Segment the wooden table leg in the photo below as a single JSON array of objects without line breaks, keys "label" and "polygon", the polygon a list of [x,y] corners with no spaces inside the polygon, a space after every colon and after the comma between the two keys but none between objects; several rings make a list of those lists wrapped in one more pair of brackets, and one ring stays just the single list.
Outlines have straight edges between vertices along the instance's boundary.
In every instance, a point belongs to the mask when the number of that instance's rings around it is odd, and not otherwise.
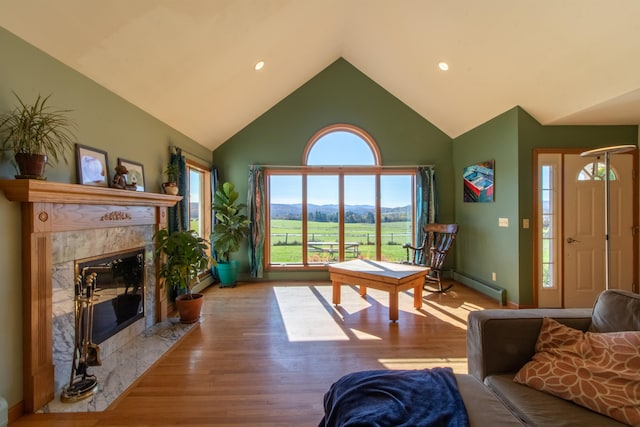
[{"label": "wooden table leg", "polygon": [[341,282],[337,281],[332,281],[333,288],[332,299],[333,304],[336,305],[340,304],[341,296]]},{"label": "wooden table leg", "polygon": [[366,296],[367,292],[367,288],[364,286],[360,285],[359,288],[359,294],[361,297]]},{"label": "wooden table leg", "polygon": [[393,291],[389,291],[389,317],[390,321],[396,322],[398,319],[398,294],[397,290]]},{"label": "wooden table leg", "polygon": [[423,287],[422,282],[414,288],[414,308],[419,310],[422,306],[422,295]]}]

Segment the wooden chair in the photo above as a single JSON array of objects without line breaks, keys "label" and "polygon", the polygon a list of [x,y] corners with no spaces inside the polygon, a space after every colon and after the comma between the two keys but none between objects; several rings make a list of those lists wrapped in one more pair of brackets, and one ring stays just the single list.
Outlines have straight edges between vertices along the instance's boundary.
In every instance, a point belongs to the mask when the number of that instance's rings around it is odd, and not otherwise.
[{"label": "wooden chair", "polygon": [[[424,227],[425,236],[421,246],[415,247],[405,243],[402,248],[406,248],[407,254],[405,263],[429,267],[429,271],[425,277],[425,286],[431,283],[438,283],[438,290],[434,291],[425,287],[424,289],[431,292],[445,292],[451,288],[453,284],[443,287],[441,279],[442,266],[449,251],[453,244],[458,231],[458,224],[434,224],[426,224]],[[410,255],[410,250],[414,252]]]}]

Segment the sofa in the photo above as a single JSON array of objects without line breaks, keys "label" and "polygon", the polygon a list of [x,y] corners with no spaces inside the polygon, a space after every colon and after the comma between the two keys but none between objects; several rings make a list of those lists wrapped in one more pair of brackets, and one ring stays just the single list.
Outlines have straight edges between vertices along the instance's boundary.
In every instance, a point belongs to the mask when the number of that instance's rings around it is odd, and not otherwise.
[{"label": "sofa", "polygon": [[512,310],[486,310],[469,313],[467,329],[468,375],[456,375],[459,390],[465,403],[471,426],[507,426],[516,425],[539,426],[619,426],[628,425],[571,402],[513,381],[517,372],[534,357],[536,343],[543,324],[543,318],[551,318],[562,324],[581,331],[600,332],[640,331],[640,295],[622,290],[607,290],[599,295],[593,309],[534,309]]},{"label": "sofa", "polygon": [[[640,294],[617,290],[607,290],[599,295],[593,309],[553,309],[489,310],[470,312],[467,323],[468,374],[454,374],[451,368],[442,367],[423,370],[379,370],[355,372],[344,376],[334,383],[324,397],[325,415],[318,426],[327,427],[374,425],[394,427],[439,426],[501,427],[524,426],[560,427],[623,426],[628,424],[615,419],[631,420],[630,424],[640,426],[640,333],[627,331],[640,331]],[[592,383],[595,387],[584,392]]]}]

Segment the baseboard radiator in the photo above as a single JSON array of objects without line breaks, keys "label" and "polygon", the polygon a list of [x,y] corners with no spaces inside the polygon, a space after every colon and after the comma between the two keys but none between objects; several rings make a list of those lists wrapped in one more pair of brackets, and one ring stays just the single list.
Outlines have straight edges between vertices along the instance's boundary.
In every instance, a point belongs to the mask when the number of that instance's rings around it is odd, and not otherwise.
[{"label": "baseboard radiator", "polygon": [[506,305],[506,290],[493,285],[488,284],[477,280],[456,272],[453,272],[453,276],[454,280],[478,291],[479,292],[497,300],[501,305]]}]

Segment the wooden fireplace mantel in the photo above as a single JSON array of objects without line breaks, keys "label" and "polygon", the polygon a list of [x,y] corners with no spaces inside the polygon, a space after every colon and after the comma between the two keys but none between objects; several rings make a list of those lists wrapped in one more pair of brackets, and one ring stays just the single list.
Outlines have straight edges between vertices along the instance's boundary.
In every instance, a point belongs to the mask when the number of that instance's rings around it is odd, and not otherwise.
[{"label": "wooden fireplace mantel", "polygon": [[[35,412],[54,398],[54,377],[52,333],[52,236],[54,232],[143,225],[154,225],[154,231],[167,227],[167,208],[175,205],[183,197],[169,195],[37,180],[0,180],[0,188],[8,200],[22,203],[22,275],[23,297],[23,360],[24,412]],[[156,292],[156,321],[164,320],[167,315],[167,300],[165,292]]]},{"label": "wooden fireplace mantel", "polygon": [[175,205],[183,197],[169,195],[92,186],[51,182],[40,180],[16,179],[14,180],[0,180],[0,189],[4,191],[6,198],[11,201],[22,202],[40,202],[68,204],[115,205],[170,207]]}]

